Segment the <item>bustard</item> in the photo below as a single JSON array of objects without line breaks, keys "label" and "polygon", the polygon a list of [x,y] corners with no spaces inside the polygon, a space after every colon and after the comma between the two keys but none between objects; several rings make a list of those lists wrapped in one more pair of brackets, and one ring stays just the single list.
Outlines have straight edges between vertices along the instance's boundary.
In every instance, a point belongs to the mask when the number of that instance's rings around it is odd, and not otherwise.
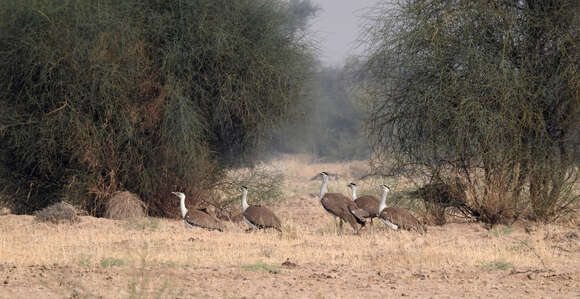
[{"label": "bustard", "polygon": [[379,200],[377,197],[370,195],[365,195],[358,197],[356,193],[357,186],[353,181],[348,185],[352,192],[352,199],[356,204],[359,208],[365,210],[369,214],[367,218],[371,219],[371,224],[373,218],[378,216],[379,204]]},{"label": "bustard", "polygon": [[319,198],[320,198],[321,204],[326,211],[333,216],[335,223],[335,227],[336,229],[337,222],[336,218],[340,218],[340,229],[342,232],[342,221],[347,221],[358,234],[360,228],[358,228],[357,224],[361,224],[361,228],[365,226],[365,217],[368,217],[368,213],[357,206],[352,200],[340,193],[328,193],[327,189],[328,179],[328,174],[325,172],[321,172],[322,178],[322,183]]},{"label": "bustard", "polygon": [[185,194],[181,192],[171,192],[175,195],[180,198],[180,203],[181,215],[188,227],[199,227],[211,230],[223,231],[221,223],[216,219],[212,216],[205,212],[197,209],[189,211],[185,206]]},{"label": "bustard", "polygon": [[243,219],[253,228],[273,228],[281,232],[281,223],[279,219],[272,211],[265,207],[260,205],[248,205],[247,200],[247,196],[248,190],[246,186],[241,186],[242,196],[241,198],[243,211]]},{"label": "bustard", "polygon": [[397,229],[414,230],[422,233],[426,232],[425,227],[412,215],[406,210],[394,207],[386,207],[386,199],[388,192],[389,194],[390,188],[386,185],[382,185],[383,191],[379,206],[379,210],[378,217],[384,224],[392,229],[397,230]]}]

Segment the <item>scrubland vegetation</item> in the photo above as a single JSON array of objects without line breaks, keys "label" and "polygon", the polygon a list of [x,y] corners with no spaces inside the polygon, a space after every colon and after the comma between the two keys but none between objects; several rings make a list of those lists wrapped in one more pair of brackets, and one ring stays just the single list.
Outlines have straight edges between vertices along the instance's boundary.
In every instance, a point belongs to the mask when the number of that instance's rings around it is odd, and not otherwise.
[{"label": "scrubland vegetation", "polygon": [[577,205],[579,198],[577,185],[580,147],[580,90],[577,29],[580,23],[578,1],[397,1],[392,5],[381,6],[372,12],[365,29],[368,53],[362,72],[366,79],[362,88],[370,99],[371,105],[368,127],[375,154],[373,163],[376,172],[385,175],[404,175],[422,179],[424,183],[445,183],[459,186],[468,196],[479,220],[490,223],[504,223],[520,218],[549,221],[569,212]]},{"label": "scrubland vegetation", "polygon": [[465,193],[472,216],[488,224],[507,223],[522,218],[551,222],[574,211],[578,205],[579,118],[578,41],[574,35],[579,22],[576,1],[503,3],[499,2],[401,1],[369,9],[360,40],[366,48],[365,56],[350,59],[344,69],[317,66],[315,43],[309,36],[308,25],[318,11],[310,1],[95,1],[3,1],[0,43],[0,98],[2,109],[0,123],[0,163],[1,201],[15,213],[28,214],[62,200],[97,216],[104,216],[109,199],[118,192],[129,191],[140,197],[151,216],[177,216],[170,191],[183,190],[196,205],[212,204],[228,215],[233,197],[231,187],[241,182],[252,184],[263,200],[279,198],[276,175],[257,171],[233,181],[225,175],[229,169],[252,166],[282,153],[306,153],[327,161],[370,159],[373,176],[403,176],[421,186],[427,184],[447,184]]},{"label": "scrubland vegetation", "polygon": [[5,198],[15,213],[29,213],[62,199],[79,206],[93,215],[104,215],[107,199],[118,191],[130,191],[139,195],[148,206],[150,215],[169,216],[172,211],[167,203],[171,191],[180,190],[199,198],[210,196],[227,168],[248,162],[247,152],[259,141],[264,131],[292,114],[292,107],[300,98],[302,87],[312,72],[312,52],[304,36],[300,19],[309,16],[290,3],[279,1],[83,1],[32,1],[6,1],[1,4],[2,33],[0,37],[1,67],[0,99],[2,108],[0,172]]}]

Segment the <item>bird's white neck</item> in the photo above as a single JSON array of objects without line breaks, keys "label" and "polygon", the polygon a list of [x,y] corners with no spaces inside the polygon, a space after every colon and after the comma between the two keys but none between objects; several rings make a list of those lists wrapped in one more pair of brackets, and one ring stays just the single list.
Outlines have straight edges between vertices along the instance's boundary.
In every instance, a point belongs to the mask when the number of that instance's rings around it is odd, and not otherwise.
[{"label": "bird's white neck", "polygon": [[183,218],[185,218],[186,215],[188,210],[186,209],[185,204],[185,196],[179,196],[180,198],[180,206],[182,217]]},{"label": "bird's white neck", "polygon": [[389,190],[385,188],[382,195],[379,206],[378,214],[381,214],[382,210],[386,208],[386,198],[389,191]]},{"label": "bird's white neck", "polygon": [[351,186],[352,192],[352,200],[354,201],[357,197],[356,192],[356,188],[358,187],[354,186]]},{"label": "bird's white neck", "polygon": [[323,176],[323,181],[321,187],[320,193],[319,197],[321,201],[323,197],[328,191],[327,190],[328,177],[327,176]]},{"label": "bird's white neck", "polygon": [[242,199],[241,197],[243,211],[245,212],[245,211],[249,206],[246,199],[247,197],[247,190],[244,189],[242,192]]}]

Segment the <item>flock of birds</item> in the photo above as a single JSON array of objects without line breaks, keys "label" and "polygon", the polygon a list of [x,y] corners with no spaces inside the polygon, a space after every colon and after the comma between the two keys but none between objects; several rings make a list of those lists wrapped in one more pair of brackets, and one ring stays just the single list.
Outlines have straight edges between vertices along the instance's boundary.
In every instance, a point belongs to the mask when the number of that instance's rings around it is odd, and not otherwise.
[{"label": "flock of birds", "polygon": [[[417,231],[424,234],[427,230],[415,217],[406,210],[394,207],[386,207],[386,199],[390,189],[387,185],[382,185],[383,192],[380,201],[376,196],[366,195],[357,198],[356,191],[357,186],[354,182],[348,185],[352,192],[351,198],[339,193],[329,193],[327,189],[328,179],[328,173],[321,171],[322,183],[319,196],[322,207],[334,217],[336,229],[338,219],[341,232],[342,230],[343,222],[348,222],[357,234],[365,227],[367,220],[377,218],[388,227],[394,230],[402,229]],[[272,228],[282,232],[281,221],[269,208],[259,205],[248,205],[247,200],[248,188],[241,185],[241,198],[244,221],[249,224],[252,229],[259,229]],[[171,192],[180,198],[180,206],[182,218],[189,227],[200,227],[205,229],[223,231],[223,224],[205,210],[188,210],[185,206],[185,194],[178,192]]]}]

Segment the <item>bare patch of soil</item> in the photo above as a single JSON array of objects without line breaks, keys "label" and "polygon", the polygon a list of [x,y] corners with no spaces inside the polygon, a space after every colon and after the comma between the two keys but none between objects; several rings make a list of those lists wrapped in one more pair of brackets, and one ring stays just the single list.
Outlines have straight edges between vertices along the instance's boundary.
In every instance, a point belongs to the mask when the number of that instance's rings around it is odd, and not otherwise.
[{"label": "bare patch of soil", "polygon": [[3,279],[0,289],[0,296],[6,298],[65,298],[88,297],[122,298],[137,295],[141,297],[169,297],[192,298],[196,297],[257,298],[291,298],[382,297],[484,297],[489,298],[502,297],[506,298],[527,297],[574,298],[580,293],[578,269],[544,270],[538,269],[485,271],[457,268],[414,271],[400,268],[359,268],[346,264],[334,265],[322,263],[306,264],[294,269],[281,269],[275,272],[245,270],[236,266],[218,266],[214,267],[157,265],[140,268],[84,268],[76,266],[45,265],[14,266],[3,264],[0,271]]}]

